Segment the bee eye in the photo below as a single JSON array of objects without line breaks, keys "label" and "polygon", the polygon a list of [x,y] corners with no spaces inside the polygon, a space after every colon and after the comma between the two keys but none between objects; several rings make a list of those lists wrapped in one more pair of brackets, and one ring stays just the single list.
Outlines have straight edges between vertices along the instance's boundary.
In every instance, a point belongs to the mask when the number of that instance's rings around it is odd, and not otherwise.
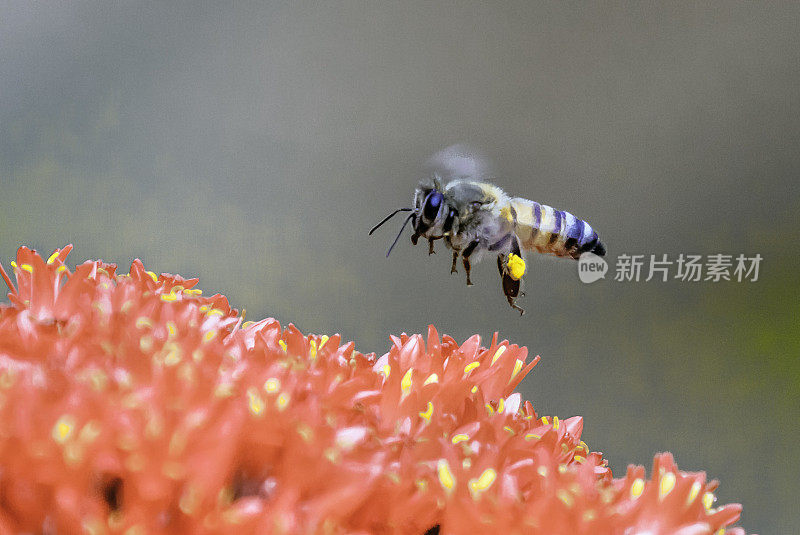
[{"label": "bee eye", "polygon": [[442,194],[434,190],[427,198],[423,211],[424,218],[431,221],[435,219],[438,214],[443,198]]}]

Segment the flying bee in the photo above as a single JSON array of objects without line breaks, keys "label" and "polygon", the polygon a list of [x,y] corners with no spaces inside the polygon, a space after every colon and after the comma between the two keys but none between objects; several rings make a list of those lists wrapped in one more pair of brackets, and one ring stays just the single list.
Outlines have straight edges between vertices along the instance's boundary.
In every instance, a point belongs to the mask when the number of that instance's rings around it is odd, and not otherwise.
[{"label": "flying bee", "polygon": [[[473,285],[470,276],[472,264],[487,254],[496,255],[504,293],[511,307],[523,314],[524,310],[515,303],[521,294],[522,278],[526,270],[524,252],[530,251],[575,259],[587,252],[600,256],[605,255],[605,248],[594,229],[587,223],[566,212],[523,198],[509,196],[499,187],[487,181],[468,178],[454,178],[445,183],[437,172],[431,180],[421,182],[414,192],[413,207],[398,209],[372,228],[369,235],[399,212],[410,212],[387,253],[388,257],[408,223],[412,222],[413,232],[410,240],[416,245],[421,237],[428,240],[429,254],[434,254],[434,242],[441,239],[452,252],[451,273],[457,273],[457,262],[460,255],[466,275],[466,285]],[[448,161],[448,168],[460,167]],[[461,148],[457,146],[445,151]]]}]

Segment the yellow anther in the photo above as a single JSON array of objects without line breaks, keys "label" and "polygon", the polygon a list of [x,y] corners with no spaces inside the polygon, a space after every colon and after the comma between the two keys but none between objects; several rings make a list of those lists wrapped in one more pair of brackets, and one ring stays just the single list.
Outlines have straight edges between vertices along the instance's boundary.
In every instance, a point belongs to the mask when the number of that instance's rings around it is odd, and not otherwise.
[{"label": "yellow anther", "polygon": [[177,364],[182,360],[181,353],[181,349],[179,345],[172,342],[167,342],[164,347],[166,354],[164,358],[164,364],[167,366],[172,366]]},{"label": "yellow anther", "polygon": [[692,503],[697,497],[702,487],[701,483],[698,481],[694,481],[692,485],[688,496],[687,497],[687,505]]},{"label": "yellow anther", "polygon": [[200,499],[200,495],[195,487],[190,485],[183,493],[179,500],[179,508],[186,516],[192,516],[196,513],[201,500]]},{"label": "yellow anther", "polygon": [[64,265],[60,265],[56,270],[56,273],[60,273],[66,271],[67,269],[68,268]]},{"label": "yellow anther", "polygon": [[185,475],[185,469],[183,465],[175,461],[166,461],[162,468],[162,473],[166,476],[171,479],[176,480],[182,479]]},{"label": "yellow anther", "polygon": [[142,316],[142,317],[137,318],[135,324],[137,328],[149,328],[153,326],[153,323],[151,319],[147,317]]},{"label": "yellow anther", "polygon": [[259,416],[263,413],[265,406],[264,400],[261,398],[256,389],[251,387],[247,390],[248,402],[248,407],[251,413],[256,416]]},{"label": "yellow anther", "polygon": [[78,439],[82,442],[87,443],[91,443],[99,436],[101,432],[99,423],[93,420],[84,425],[82,429],[79,434]]},{"label": "yellow anther", "polygon": [[563,489],[559,489],[556,493],[557,497],[568,507],[572,507],[574,503],[574,499],[572,495],[567,491]]},{"label": "yellow anther", "polygon": [[277,392],[280,388],[280,383],[279,379],[275,378],[270,378],[265,381],[264,390],[269,393],[273,393]]},{"label": "yellow anther", "polygon": [[316,340],[311,339],[309,343],[309,355],[312,360],[315,360],[317,356],[317,345]]},{"label": "yellow anther", "polygon": [[517,255],[512,252],[509,256],[507,263],[507,267],[511,278],[515,280],[519,280],[525,273],[526,269],[526,265],[524,259]]},{"label": "yellow anther", "polygon": [[234,392],[233,384],[225,382],[220,384],[216,387],[214,392],[214,396],[220,398],[225,398],[233,396]]},{"label": "yellow anther", "polygon": [[541,436],[537,434],[531,433],[529,433],[524,436],[525,440],[529,440],[527,441],[533,440],[537,440],[541,439]]},{"label": "yellow anther", "polygon": [[438,375],[436,373],[432,373],[424,382],[423,384],[426,385],[433,383],[438,383],[439,381]]},{"label": "yellow anther", "polygon": [[410,368],[404,375],[401,381],[401,389],[405,394],[409,391],[412,385],[413,368]]},{"label": "yellow anther", "polygon": [[509,426],[504,426],[504,430],[505,430],[511,434],[512,435],[516,434],[515,433],[514,429]]},{"label": "yellow anther", "polygon": [[554,415],[553,420],[553,427],[556,431],[557,430],[560,428],[560,422],[558,417]]},{"label": "yellow anther", "polygon": [[521,370],[524,364],[524,362],[520,359],[516,359],[516,360],[513,371],[512,372],[511,379],[512,381],[515,377]]},{"label": "yellow anther", "polygon": [[309,425],[305,423],[300,423],[297,427],[297,432],[305,442],[310,443],[314,438],[314,433],[313,428]]},{"label": "yellow anther", "polygon": [[59,251],[54,251],[50,256],[47,261],[48,266],[49,265],[53,264],[58,257],[59,255]]},{"label": "yellow anther", "polygon": [[200,289],[185,289],[184,292],[190,295],[200,295],[202,294],[202,290]]},{"label": "yellow anther", "polygon": [[219,309],[213,308],[207,312],[207,316],[224,316],[224,312]]},{"label": "yellow anther", "polygon": [[388,378],[391,372],[391,367],[389,364],[385,364],[379,373],[383,374],[385,378]]},{"label": "yellow anther", "polygon": [[477,385],[472,387],[471,392],[472,393],[474,394],[478,392],[478,387]]},{"label": "yellow anther", "polygon": [[154,272],[150,271],[146,271],[146,274],[150,276],[150,277],[154,282],[158,282],[158,277]]},{"label": "yellow anther", "polygon": [[170,294],[161,294],[160,299],[166,302],[172,302],[177,301],[179,295],[173,292],[168,293]]},{"label": "yellow anther", "polygon": [[279,340],[279,342],[278,342],[281,348],[284,352],[287,352],[287,345],[283,340]]},{"label": "yellow anther", "polygon": [[278,397],[276,401],[276,404],[279,410],[284,410],[288,405],[290,400],[290,396],[289,395],[285,393],[281,393]]},{"label": "yellow anther", "polygon": [[33,271],[33,267],[29,264],[21,264],[19,268],[30,273],[34,272]]},{"label": "yellow anther", "polygon": [[456,444],[460,442],[469,440],[469,436],[466,434],[460,433],[462,434],[457,434],[453,436],[451,440],[452,444]]},{"label": "yellow anther", "polygon": [[211,330],[206,332],[203,336],[203,341],[207,343],[208,342],[209,342],[215,338],[217,334],[215,330]]},{"label": "yellow anther", "polygon": [[450,469],[448,462],[444,459],[440,459],[437,464],[437,472],[440,483],[447,491],[451,491],[455,485],[455,479]]},{"label": "yellow anther", "polygon": [[137,472],[141,471],[145,468],[147,461],[145,456],[140,453],[133,453],[129,455],[125,461],[125,467],[129,470],[133,472]]},{"label": "yellow anther", "polygon": [[467,374],[473,370],[474,369],[480,366],[480,362],[476,361],[467,365],[464,369],[464,373]]},{"label": "yellow anther", "polygon": [[487,490],[492,485],[496,478],[496,471],[491,468],[487,468],[478,478],[469,480],[469,489],[474,499],[475,497],[476,499],[480,492]]},{"label": "yellow anther", "polygon": [[486,409],[489,414],[494,414],[494,408],[490,403],[486,403],[485,406]]},{"label": "yellow anther", "polygon": [[659,493],[659,498],[662,499],[673,490],[676,482],[676,475],[672,472],[667,472],[660,478]]},{"label": "yellow anther", "polygon": [[500,346],[496,351],[492,359],[491,364],[494,365],[497,360],[503,355],[506,350],[506,346]]},{"label": "yellow anther", "polygon": [[55,441],[61,444],[63,444],[72,434],[76,424],[75,418],[72,416],[67,414],[60,417],[52,429],[52,436]]},{"label": "yellow anther", "polygon": [[637,477],[632,484],[630,490],[631,496],[634,498],[638,498],[643,493],[645,485],[643,479]]},{"label": "yellow anther", "polygon": [[549,425],[549,421],[547,417],[546,416],[542,416],[544,417],[541,417],[541,421],[543,425]]},{"label": "yellow anther", "polygon": [[499,413],[503,413],[505,408],[504,402],[504,398],[500,398],[498,402],[497,412]]},{"label": "yellow anther", "polygon": [[149,353],[153,346],[153,337],[145,335],[140,338],[139,342],[140,350],[145,353]]},{"label": "yellow anther", "polygon": [[323,335],[320,340],[320,342],[318,348],[320,351],[329,339],[329,336],[325,335]]},{"label": "yellow anther", "polygon": [[429,401],[427,404],[426,410],[422,412],[419,412],[419,416],[423,418],[428,421],[430,421],[434,408],[433,403]]},{"label": "yellow anther", "polygon": [[573,459],[577,462],[582,464],[583,463],[584,463],[586,459],[582,456],[578,455],[574,455]]},{"label": "yellow anther", "polygon": [[702,500],[703,504],[705,508],[705,509],[710,510],[714,504],[715,498],[714,494],[710,492],[705,492],[702,498]]},{"label": "yellow anther", "polygon": [[169,321],[165,323],[167,324],[166,325],[169,337],[173,337],[175,336],[177,332],[177,327],[174,321]]}]

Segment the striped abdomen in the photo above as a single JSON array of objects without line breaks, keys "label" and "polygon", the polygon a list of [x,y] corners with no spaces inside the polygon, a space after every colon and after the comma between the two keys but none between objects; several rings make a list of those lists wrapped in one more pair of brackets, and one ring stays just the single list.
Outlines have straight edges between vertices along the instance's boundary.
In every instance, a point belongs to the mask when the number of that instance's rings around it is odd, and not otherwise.
[{"label": "striped abdomen", "polygon": [[565,256],[577,259],[583,252],[591,252],[600,256],[605,255],[605,249],[597,234],[589,224],[568,212],[556,210],[552,207],[522,198],[513,198],[511,203],[515,216],[515,232],[520,240],[523,249],[559,256]]}]

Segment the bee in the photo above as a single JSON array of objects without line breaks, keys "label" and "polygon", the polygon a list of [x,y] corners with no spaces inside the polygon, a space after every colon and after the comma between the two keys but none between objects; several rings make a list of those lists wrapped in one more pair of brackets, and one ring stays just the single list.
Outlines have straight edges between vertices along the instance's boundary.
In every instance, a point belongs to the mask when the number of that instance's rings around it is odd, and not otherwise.
[{"label": "bee", "polygon": [[[466,285],[471,286],[471,266],[487,255],[496,255],[504,294],[510,306],[524,315],[524,310],[515,302],[522,294],[522,277],[527,271],[523,253],[529,251],[575,259],[588,252],[602,257],[606,251],[595,230],[586,222],[569,213],[523,198],[510,196],[497,186],[488,181],[471,178],[481,166],[481,161],[465,155],[459,145],[442,152],[445,164],[451,179],[446,182],[440,172],[434,173],[432,179],[422,181],[415,190],[412,207],[397,209],[370,230],[370,235],[399,212],[410,212],[387,253],[387,258],[410,221],[413,228],[411,240],[415,246],[421,238],[428,240],[429,254],[434,254],[434,242],[441,239],[452,252],[451,273],[457,273],[457,262],[460,255],[466,275]],[[469,172],[460,174],[452,171],[463,169],[465,162]],[[455,151],[458,157],[454,160],[451,154]]]}]

